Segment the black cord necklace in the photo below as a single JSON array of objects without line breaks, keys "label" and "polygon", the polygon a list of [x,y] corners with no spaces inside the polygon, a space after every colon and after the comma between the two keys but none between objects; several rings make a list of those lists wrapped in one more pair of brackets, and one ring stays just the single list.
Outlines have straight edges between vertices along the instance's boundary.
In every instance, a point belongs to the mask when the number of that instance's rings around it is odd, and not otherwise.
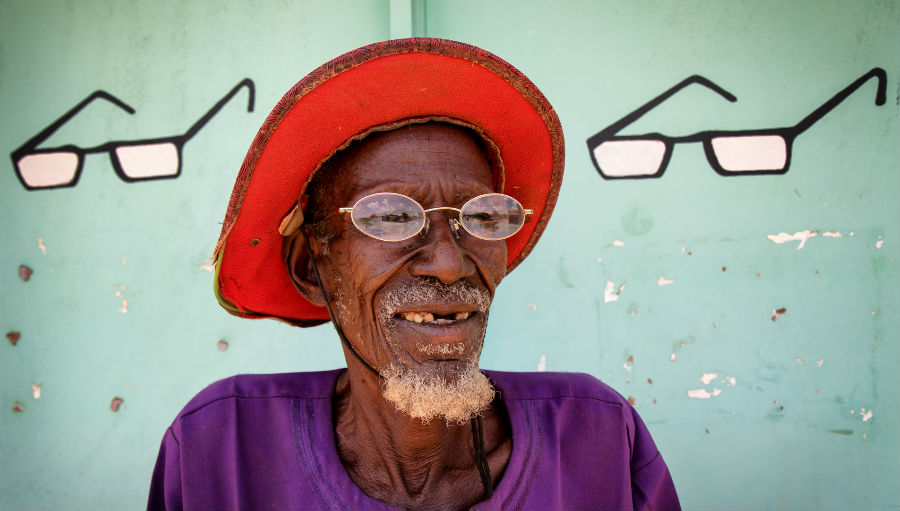
[{"label": "black cord necklace", "polygon": [[[492,479],[484,445],[483,421],[479,414],[470,419],[472,431],[475,460],[481,480],[484,492],[484,501],[492,497],[493,489]],[[309,240],[306,233],[302,233],[313,268],[317,282],[322,293],[326,308],[332,323],[342,343],[359,362],[367,369],[382,380],[383,376],[362,358],[345,336],[330,305],[330,294],[326,291],[315,261]]]}]

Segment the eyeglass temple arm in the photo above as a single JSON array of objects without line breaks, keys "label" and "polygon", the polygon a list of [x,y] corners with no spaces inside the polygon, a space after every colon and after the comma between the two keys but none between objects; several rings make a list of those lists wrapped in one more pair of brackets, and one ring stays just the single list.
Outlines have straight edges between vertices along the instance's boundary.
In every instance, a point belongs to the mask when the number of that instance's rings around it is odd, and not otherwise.
[{"label": "eyeglass temple arm", "polygon": [[875,67],[836,94],[830,99],[799,122],[794,128],[798,134],[806,130],[816,122],[823,117],[863,85],[874,77],[877,77],[878,82],[875,101],[875,105],[880,106],[884,104],[886,100],[886,73],[884,69]]},{"label": "eyeglass temple arm", "polygon": [[[736,102],[737,98],[732,94],[705,77],[698,75],[691,75],[632,112],[602,130],[588,139],[589,145],[595,145],[599,144],[600,140],[613,135],[625,127],[634,122],[651,110],[684,88],[690,85],[695,84],[701,85],[715,92],[730,102]],[[593,141],[597,142],[592,144]]]},{"label": "eyeglass temple arm", "polygon": [[211,118],[217,114],[221,108],[237,94],[242,87],[247,87],[249,94],[247,112],[253,112],[255,100],[255,88],[254,83],[250,78],[246,78],[234,86],[234,87],[183,134],[184,142],[190,139],[211,120]]},{"label": "eyeglass temple arm", "polygon": [[119,99],[107,92],[102,90],[97,90],[69,110],[52,123],[11,153],[14,161],[28,153],[48,138],[63,125],[76,115],[90,103],[97,99],[103,99],[110,102],[132,115],[136,112],[133,108]]},{"label": "eyeglass temple arm", "polygon": [[[431,208],[423,211],[426,213],[439,210],[452,210],[458,212],[462,211],[460,209],[451,207],[438,207],[434,208]],[[351,207],[341,207],[337,209],[339,214],[350,213],[355,208]],[[534,214],[534,211],[531,209],[524,209],[523,211],[525,216],[529,216]]]}]

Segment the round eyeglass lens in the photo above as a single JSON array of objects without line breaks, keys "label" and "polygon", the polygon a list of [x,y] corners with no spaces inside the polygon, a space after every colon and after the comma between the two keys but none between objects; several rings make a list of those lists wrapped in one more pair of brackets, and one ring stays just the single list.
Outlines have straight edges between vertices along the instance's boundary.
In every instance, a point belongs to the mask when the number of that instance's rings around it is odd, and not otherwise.
[{"label": "round eyeglass lens", "polygon": [[506,195],[497,193],[479,195],[465,203],[461,209],[461,222],[464,228],[475,237],[488,240],[499,240],[507,238],[517,233],[521,228],[525,220],[524,208],[516,199]]},{"label": "round eyeglass lens", "polygon": [[384,241],[400,241],[411,237],[418,233],[423,228],[425,221],[425,213],[421,206],[410,198],[399,194],[384,192],[367,196],[359,200],[353,207],[351,218],[354,224],[360,231],[369,236]]}]

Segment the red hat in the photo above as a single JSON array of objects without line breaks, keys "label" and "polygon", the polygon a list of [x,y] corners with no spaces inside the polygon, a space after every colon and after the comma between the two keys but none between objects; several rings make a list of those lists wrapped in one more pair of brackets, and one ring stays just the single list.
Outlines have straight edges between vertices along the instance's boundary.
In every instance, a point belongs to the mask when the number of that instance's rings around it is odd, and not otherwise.
[{"label": "red hat", "polygon": [[284,235],[302,224],[302,199],[315,171],[338,150],[374,131],[382,131],[414,122],[437,120],[463,125],[477,131],[500,160],[494,163],[496,191],[510,195],[535,213],[517,234],[507,239],[507,272],[513,269],[528,255],[545,228],[558,197],[564,165],[564,142],[560,122],[551,105],[532,82],[508,63],[485,50],[460,42],[429,38],[410,38],[377,43],[346,53],[313,71],[288,91],[268,115],[248,151],[234,186],[214,256],[216,263],[215,292],[220,304],[232,314],[250,318],[272,317],[303,327],[329,320],[327,309],[310,304],[295,288],[283,263],[282,250]]}]

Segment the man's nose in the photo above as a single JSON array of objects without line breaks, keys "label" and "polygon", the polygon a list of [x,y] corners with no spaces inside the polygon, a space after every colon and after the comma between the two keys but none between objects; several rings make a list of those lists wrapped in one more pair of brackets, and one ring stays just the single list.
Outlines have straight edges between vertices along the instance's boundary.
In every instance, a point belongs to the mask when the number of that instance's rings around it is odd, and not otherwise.
[{"label": "man's nose", "polygon": [[434,214],[430,220],[421,251],[412,262],[410,270],[413,275],[434,277],[446,284],[450,284],[463,278],[470,277],[476,274],[476,267],[467,251],[462,248],[459,243],[459,237],[466,235],[455,219],[448,219],[444,214]]}]

